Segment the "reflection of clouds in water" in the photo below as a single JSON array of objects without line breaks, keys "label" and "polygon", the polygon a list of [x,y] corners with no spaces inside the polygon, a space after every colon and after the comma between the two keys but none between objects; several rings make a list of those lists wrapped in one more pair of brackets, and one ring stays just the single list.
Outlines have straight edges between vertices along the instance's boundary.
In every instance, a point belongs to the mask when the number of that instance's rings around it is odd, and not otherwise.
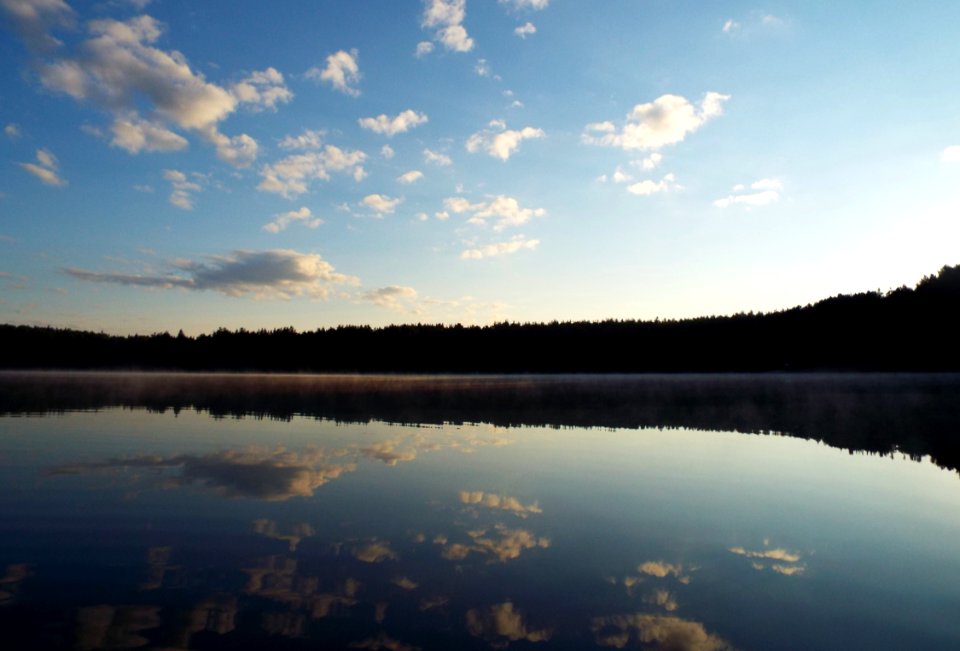
[{"label": "reflection of clouds in water", "polygon": [[369,638],[359,642],[354,642],[350,644],[350,648],[365,649],[376,651],[383,649],[390,651],[419,651],[420,647],[416,647],[401,642],[392,638],[381,632],[377,638]]},{"label": "reflection of clouds in water", "polygon": [[172,547],[150,547],[147,552],[148,573],[146,581],[140,584],[140,589],[145,590],[154,590],[160,588],[168,571],[179,569],[177,566],[170,565],[169,562],[172,551]]},{"label": "reflection of clouds in water", "polygon": [[708,633],[701,623],[670,616],[637,613],[630,615],[621,615],[593,618],[592,627],[597,645],[619,648],[631,646],[650,651],[732,651],[733,647],[723,639]]},{"label": "reflection of clouds in water", "polygon": [[261,619],[261,626],[264,631],[270,634],[293,638],[303,637],[306,629],[307,620],[305,616],[299,613],[291,612],[267,612],[262,614]]},{"label": "reflection of clouds in water", "polygon": [[684,573],[684,568],[682,564],[673,564],[660,561],[648,561],[639,565],[637,569],[640,573],[659,578],[664,578],[671,575],[675,576],[680,583],[689,584],[690,580],[690,576]]},{"label": "reflection of clouds in water", "polygon": [[10,604],[15,601],[20,588],[22,581],[30,575],[29,565],[24,563],[12,564],[7,566],[4,574],[0,579],[0,606]]},{"label": "reflection of clouds in water", "polygon": [[83,464],[67,464],[55,467],[49,473],[54,475],[79,474],[136,468],[180,469],[180,476],[166,479],[170,486],[197,484],[210,488],[223,495],[233,497],[249,497],[272,501],[285,500],[295,496],[311,496],[314,490],[345,473],[356,470],[356,464],[326,464],[326,452],[317,449],[293,452],[280,448],[269,450],[252,448],[244,450],[230,450],[204,455],[178,455],[167,457],[151,455]]},{"label": "reflection of clouds in water", "polygon": [[416,590],[419,586],[419,584],[405,576],[397,577],[392,580],[393,584],[405,590],[409,591]]},{"label": "reflection of clouds in water", "polygon": [[[787,576],[801,575],[806,571],[806,565],[802,561],[801,554],[781,548],[767,548],[759,550],[748,550],[741,546],[735,546],[728,549],[731,553],[751,559],[751,567],[759,572],[768,568],[767,563],[762,561],[778,561],[768,565],[771,571]],[[764,547],[769,546],[769,539],[764,539]]]},{"label": "reflection of clouds in water", "polygon": [[159,606],[125,606],[115,607],[103,605],[82,608],[77,610],[76,649],[80,651],[91,651],[95,649],[118,649],[142,647],[150,641],[139,633],[143,631],[159,627],[161,623]]},{"label": "reflection of clouds in water", "polygon": [[396,560],[400,557],[392,550],[388,541],[378,541],[374,541],[358,546],[353,549],[353,556],[359,560],[368,563],[380,563],[389,560]]},{"label": "reflection of clouds in water", "polygon": [[313,536],[315,532],[312,526],[307,523],[301,523],[293,525],[289,528],[287,533],[282,533],[276,522],[268,519],[258,519],[253,522],[253,528],[255,532],[269,538],[288,542],[289,552],[295,552],[300,542],[304,539]]},{"label": "reflection of clouds in water", "polygon": [[309,612],[312,619],[323,618],[335,613],[341,607],[351,607],[358,603],[356,598],[362,587],[361,582],[349,577],[341,583],[331,592],[321,592],[321,582],[319,577],[298,575],[296,560],[282,556],[270,556],[263,559],[255,566],[242,570],[249,575],[245,593],[254,595],[282,603],[295,610],[304,610]]},{"label": "reflection of clouds in water", "polygon": [[396,440],[388,440],[375,443],[371,445],[360,448],[360,453],[364,456],[368,458],[381,461],[388,465],[393,466],[400,462],[414,461],[417,455],[417,450],[414,448],[398,449],[399,442]]},{"label": "reflection of clouds in water", "polygon": [[515,609],[511,602],[506,602],[482,609],[470,609],[466,614],[466,624],[468,632],[474,636],[483,638],[495,643],[502,642],[502,638],[512,641],[525,640],[532,642],[549,641],[553,632],[549,629],[536,629],[528,628],[521,613]]},{"label": "reflection of clouds in water", "polygon": [[493,510],[500,510],[509,512],[524,519],[530,514],[538,514],[543,513],[537,502],[525,506],[515,497],[479,491],[459,491],[460,502],[466,505],[477,506]]},{"label": "reflection of clouds in water", "polygon": [[418,609],[423,612],[442,609],[444,607],[449,603],[449,598],[445,596],[435,596],[437,597],[425,598],[419,600]]},{"label": "reflection of clouds in water", "polygon": [[662,607],[667,611],[672,612],[678,608],[678,604],[674,595],[667,590],[657,589],[643,596],[642,601],[645,603]]},{"label": "reflection of clouds in water", "polygon": [[468,536],[472,539],[472,543],[466,544],[456,543],[446,544],[446,536],[440,536],[434,541],[444,545],[441,553],[441,557],[448,560],[462,560],[472,553],[491,556],[502,562],[518,558],[524,550],[538,548],[550,548],[551,541],[545,537],[539,537],[527,529],[511,529],[502,524],[496,524],[491,531],[484,529],[468,531]]}]

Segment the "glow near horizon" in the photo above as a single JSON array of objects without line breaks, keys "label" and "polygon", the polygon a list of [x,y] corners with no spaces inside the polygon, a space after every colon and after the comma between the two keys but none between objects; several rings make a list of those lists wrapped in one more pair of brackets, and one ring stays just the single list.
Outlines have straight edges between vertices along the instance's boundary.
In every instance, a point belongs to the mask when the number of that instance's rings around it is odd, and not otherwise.
[{"label": "glow near horizon", "polygon": [[0,0],[4,26],[0,80],[0,151],[5,159],[0,184],[0,322],[80,327],[119,333],[293,326],[303,329],[343,324],[678,317],[791,307],[835,294],[910,285],[942,265],[960,263],[960,88],[960,50],[953,33],[960,7],[921,1],[904,14],[897,3],[851,2],[839,7],[735,2],[716,7],[665,1],[588,3],[537,0],[332,3],[285,3],[281,12],[258,3],[198,6],[172,0],[69,3],[58,0]]}]

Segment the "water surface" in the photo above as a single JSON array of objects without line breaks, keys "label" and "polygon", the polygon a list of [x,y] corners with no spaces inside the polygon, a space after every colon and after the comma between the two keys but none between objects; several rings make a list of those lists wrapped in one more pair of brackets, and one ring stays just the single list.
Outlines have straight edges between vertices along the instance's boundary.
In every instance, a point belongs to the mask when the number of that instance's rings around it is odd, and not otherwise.
[{"label": "water surface", "polygon": [[238,376],[0,374],[0,621],[6,648],[105,649],[426,649],[952,649],[960,647],[960,479],[954,465],[960,383],[955,376],[843,376],[546,378]]}]

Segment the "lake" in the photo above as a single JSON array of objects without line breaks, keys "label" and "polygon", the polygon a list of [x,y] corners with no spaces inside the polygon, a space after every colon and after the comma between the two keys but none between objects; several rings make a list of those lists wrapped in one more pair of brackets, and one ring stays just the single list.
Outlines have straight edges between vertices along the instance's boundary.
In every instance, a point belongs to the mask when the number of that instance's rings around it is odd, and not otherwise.
[{"label": "lake", "polygon": [[0,373],[0,623],[5,649],[595,649],[958,649],[960,642],[960,375],[507,376],[301,376],[102,373]]}]

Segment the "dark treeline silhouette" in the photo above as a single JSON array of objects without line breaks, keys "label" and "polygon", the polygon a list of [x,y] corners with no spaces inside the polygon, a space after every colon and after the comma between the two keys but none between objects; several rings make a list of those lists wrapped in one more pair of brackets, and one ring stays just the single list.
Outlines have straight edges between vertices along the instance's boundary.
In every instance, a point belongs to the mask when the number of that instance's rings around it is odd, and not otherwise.
[{"label": "dark treeline silhouette", "polygon": [[689,428],[750,433],[775,433],[816,440],[847,450],[884,454],[899,451],[916,458],[928,455],[942,467],[960,469],[960,373],[830,373],[585,375],[433,376],[373,375],[307,375],[69,372],[0,372],[0,415],[44,414],[118,407],[144,408],[156,412],[196,409],[216,417],[249,417],[287,420],[299,416],[363,423],[374,420],[405,424],[486,423],[504,427],[517,426],[635,428]]},{"label": "dark treeline silhouette", "polygon": [[916,287],[838,296],[814,304],[771,313],[751,313],[677,320],[526,323],[499,323],[488,326],[400,325],[384,327],[347,326],[303,332],[288,328],[255,331],[222,329],[195,337],[168,334],[118,336],[64,329],[0,325],[0,368],[48,368],[261,371],[514,373],[519,372],[750,372],[780,370],[904,370],[927,371],[960,370],[960,308],[960,265],[921,279]]}]

